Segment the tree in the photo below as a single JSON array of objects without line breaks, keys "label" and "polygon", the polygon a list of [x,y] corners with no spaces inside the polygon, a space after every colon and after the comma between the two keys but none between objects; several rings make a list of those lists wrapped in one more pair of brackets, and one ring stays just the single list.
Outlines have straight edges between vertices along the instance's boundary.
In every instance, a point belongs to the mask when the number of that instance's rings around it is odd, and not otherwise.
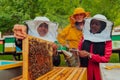
[{"label": "tree", "polygon": [[0,0],[0,31],[4,32],[3,33],[8,31],[12,32],[12,27],[13,29],[14,24],[18,23],[20,24],[24,24],[23,22],[26,20],[33,19],[37,16],[44,16],[48,17],[51,21],[60,23],[59,24],[59,27],[65,27],[69,22],[68,18],[73,12],[73,10],[77,7],[83,7],[86,11],[91,12],[91,16],[92,16],[99,13],[105,15],[109,20],[113,21],[115,26],[118,25],[120,25],[120,14],[118,14],[120,11],[120,0],[54,0],[56,1],[52,0]]}]

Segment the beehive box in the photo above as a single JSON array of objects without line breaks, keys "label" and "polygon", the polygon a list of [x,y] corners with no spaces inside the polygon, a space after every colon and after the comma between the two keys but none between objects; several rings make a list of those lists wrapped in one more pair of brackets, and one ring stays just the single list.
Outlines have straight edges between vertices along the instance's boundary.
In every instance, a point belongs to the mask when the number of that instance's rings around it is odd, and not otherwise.
[{"label": "beehive box", "polygon": [[9,36],[4,36],[4,52],[15,52],[16,50],[15,41],[15,37],[12,35],[7,35]]},{"label": "beehive box", "polygon": [[120,63],[100,63],[100,68],[101,76],[102,80],[120,80]]},{"label": "beehive box", "polygon": [[2,38],[0,38],[0,53],[3,53],[4,51],[4,39]]},{"label": "beehive box", "polygon": [[120,39],[120,34],[118,35],[112,35],[112,40],[115,41],[119,41]]},{"label": "beehive box", "polygon": [[112,41],[112,48],[113,50],[117,50],[118,49],[119,51],[120,47],[120,41]]},{"label": "beehive box", "polygon": [[22,74],[22,61],[14,61],[4,60],[0,60],[0,80],[9,80]]},{"label": "beehive box", "polygon": [[27,38],[23,40],[23,80],[35,80],[39,77],[52,70],[53,68],[52,60],[52,56],[53,52],[51,44],[53,43],[37,38],[32,36],[28,36]]},{"label": "beehive box", "polygon": [[[82,67],[81,68],[73,67],[54,67],[53,70],[52,70],[45,74],[36,79],[37,80],[87,80],[87,69]],[[11,80],[25,80],[21,77],[23,76],[19,76],[13,79]]]},{"label": "beehive box", "polygon": [[40,77],[37,79],[35,80],[87,80],[87,69],[85,68],[69,67],[55,67],[53,70]]}]

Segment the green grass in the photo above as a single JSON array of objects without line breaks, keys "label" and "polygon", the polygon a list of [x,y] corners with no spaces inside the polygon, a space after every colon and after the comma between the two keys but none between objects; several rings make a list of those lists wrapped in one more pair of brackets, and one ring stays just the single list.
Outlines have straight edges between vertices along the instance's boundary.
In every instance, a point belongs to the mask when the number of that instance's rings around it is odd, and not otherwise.
[{"label": "green grass", "polygon": [[67,66],[65,62],[65,59],[63,54],[59,55],[61,56],[61,61],[60,66]]},{"label": "green grass", "polygon": [[109,62],[112,63],[119,63],[119,57],[118,53],[113,53],[111,57]]},{"label": "green grass", "polygon": [[[112,53],[109,63],[119,63],[119,55],[116,53],[114,53],[113,55]],[[11,55],[0,55],[0,60],[13,60],[13,56]],[[60,66],[67,66],[65,62],[65,60],[63,54],[61,54],[61,61]]]},{"label": "green grass", "polygon": [[[110,63],[119,63],[119,57],[118,53],[113,53],[110,58],[109,64]],[[61,57],[61,62],[60,66],[67,66],[65,62],[64,56],[62,54]]]},{"label": "green grass", "polygon": [[0,55],[0,60],[13,60],[13,56],[11,55]]}]

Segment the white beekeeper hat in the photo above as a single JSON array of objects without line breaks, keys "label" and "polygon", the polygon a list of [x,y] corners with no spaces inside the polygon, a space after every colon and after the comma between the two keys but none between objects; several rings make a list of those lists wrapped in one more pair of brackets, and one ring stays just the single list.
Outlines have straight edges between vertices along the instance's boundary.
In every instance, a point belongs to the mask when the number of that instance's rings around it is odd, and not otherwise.
[{"label": "white beekeeper hat", "polygon": [[29,31],[28,29],[28,33],[32,34],[36,34],[37,32],[37,28],[38,28],[40,24],[44,22],[44,23],[48,24],[48,34],[54,37],[58,36],[57,35],[58,23],[52,22],[46,17],[44,16],[41,17],[40,15],[39,17],[37,17],[33,20],[28,20],[24,22],[27,24]]},{"label": "white beekeeper hat", "polygon": [[[104,15],[100,14],[96,14],[96,15],[90,18],[88,18],[85,20],[85,24],[83,30],[84,39],[87,40],[94,42],[104,42],[108,40],[111,40],[111,33],[113,24],[114,23],[108,20],[107,19]],[[100,33],[94,34],[90,32],[90,27],[91,21],[94,19],[99,20],[105,22],[106,24],[105,29]]]},{"label": "white beekeeper hat", "polygon": [[51,21],[46,17],[37,17],[33,20],[37,20],[46,21]]},{"label": "white beekeeper hat", "polygon": [[102,19],[103,20],[107,20],[107,18],[105,16],[100,14],[95,14],[97,15],[93,16],[93,18]]}]

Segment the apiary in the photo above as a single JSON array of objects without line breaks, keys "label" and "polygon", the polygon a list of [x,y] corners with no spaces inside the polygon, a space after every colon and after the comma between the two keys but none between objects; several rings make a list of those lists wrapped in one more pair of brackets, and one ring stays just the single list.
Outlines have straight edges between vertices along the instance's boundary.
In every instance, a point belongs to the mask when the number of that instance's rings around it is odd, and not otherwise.
[{"label": "apiary", "polygon": [[78,68],[80,67],[54,67],[52,61],[52,54],[53,52],[51,44],[53,43],[31,36],[28,36],[27,38],[23,40],[23,74],[20,76],[14,78],[11,80],[87,80],[87,69],[82,67]]}]

